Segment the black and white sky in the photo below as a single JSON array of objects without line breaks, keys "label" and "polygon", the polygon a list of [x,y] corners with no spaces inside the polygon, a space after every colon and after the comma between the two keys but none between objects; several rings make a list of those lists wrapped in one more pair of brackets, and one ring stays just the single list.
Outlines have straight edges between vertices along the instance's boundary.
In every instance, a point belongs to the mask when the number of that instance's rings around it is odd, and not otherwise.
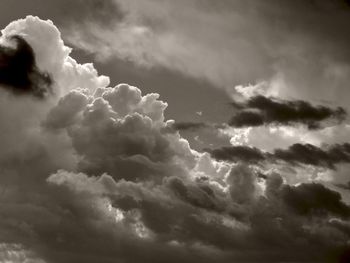
[{"label": "black and white sky", "polygon": [[342,0],[0,0],[0,198],[0,263],[136,263],[179,262],[258,263],[263,262],[315,263],[350,262],[350,1]]}]

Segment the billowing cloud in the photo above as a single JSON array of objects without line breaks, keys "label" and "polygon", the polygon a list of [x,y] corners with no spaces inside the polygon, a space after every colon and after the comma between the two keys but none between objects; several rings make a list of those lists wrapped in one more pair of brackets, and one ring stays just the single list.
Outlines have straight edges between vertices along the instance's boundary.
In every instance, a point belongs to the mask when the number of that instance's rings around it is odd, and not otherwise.
[{"label": "billowing cloud", "polygon": [[[108,77],[99,76],[92,64],[80,64],[70,57],[70,49],[63,44],[59,31],[51,22],[30,16],[12,23],[3,30],[2,40],[11,35],[19,35],[32,49],[39,69],[53,77],[52,94],[39,101],[31,96],[12,96],[4,89],[0,89],[0,119],[1,123],[0,176],[0,259],[54,263],[69,262],[214,262],[333,262],[348,255],[350,233],[347,223],[350,209],[340,194],[326,187],[323,182],[292,185],[280,174],[269,169],[261,171],[262,167],[245,163],[238,164],[212,158],[209,154],[194,151],[178,131],[164,132],[176,122],[167,120],[164,115],[167,105],[156,93],[143,94],[139,88],[126,84],[110,86]],[[323,165],[331,169],[330,162],[348,161],[349,145],[343,144],[323,149],[310,146],[294,146],[285,151],[274,151],[289,169],[292,162]],[[266,153],[242,147],[232,151],[220,153],[225,157],[234,154],[246,160],[265,158]],[[311,159],[299,154],[300,147],[306,147]],[[306,169],[300,168],[297,172],[306,173]],[[314,157],[321,162],[312,163]]]}]

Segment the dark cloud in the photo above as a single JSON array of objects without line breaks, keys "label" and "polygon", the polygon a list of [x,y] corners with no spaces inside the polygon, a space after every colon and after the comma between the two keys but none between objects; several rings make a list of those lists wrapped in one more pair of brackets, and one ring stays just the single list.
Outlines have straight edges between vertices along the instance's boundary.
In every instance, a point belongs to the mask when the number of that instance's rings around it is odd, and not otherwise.
[{"label": "dark cloud", "polygon": [[335,168],[335,164],[341,163],[345,163],[350,162],[350,145],[347,143],[343,144],[338,144],[331,146],[326,149],[322,149],[313,145],[309,144],[295,144],[291,146],[286,150],[280,149],[275,150],[273,156],[276,159],[285,161],[291,163],[311,164],[311,165],[327,167],[333,169]]},{"label": "dark cloud", "polygon": [[297,143],[292,145],[286,149],[277,149],[271,153],[262,151],[257,148],[245,146],[234,146],[224,147],[212,150],[206,149],[212,157],[218,160],[237,162],[257,163],[264,161],[283,161],[287,163],[296,165],[303,164],[325,167],[332,169],[335,169],[335,165],[341,163],[350,163],[350,146],[348,143],[342,144],[337,144],[326,147],[323,149],[310,144],[301,144]]},{"label": "dark cloud", "polygon": [[284,186],[282,193],[282,197],[285,203],[292,209],[297,213],[303,215],[310,215],[319,216],[319,214],[331,215],[335,215],[344,218],[349,218],[350,214],[350,207],[341,201],[341,195],[337,192],[331,190],[320,184],[313,183],[309,184],[301,184],[297,186]]},{"label": "dark cloud", "polygon": [[43,98],[50,92],[53,81],[48,73],[42,72],[37,68],[34,52],[30,45],[20,36],[13,36],[8,39],[9,44],[14,46],[0,46],[0,85],[5,86],[5,88],[10,90],[15,94],[29,94],[39,98]]},{"label": "dark cloud", "polygon": [[324,106],[314,106],[305,101],[299,100],[291,101],[283,100],[261,96],[255,96],[242,103],[233,102],[232,106],[239,111],[233,116],[229,122],[230,126],[237,127],[257,126],[274,124],[277,125],[290,125],[301,124],[305,125],[310,129],[316,129],[321,127],[322,122],[329,120],[334,120],[340,123],[345,119],[346,113],[344,109],[340,107],[334,109]]},{"label": "dark cloud", "polygon": [[258,149],[256,148],[244,146],[229,146],[211,150],[209,149],[204,149],[207,151],[211,154],[212,157],[218,160],[237,162],[241,161],[251,163],[256,163],[265,160],[266,157],[265,154]]},{"label": "dark cloud", "polygon": [[191,130],[189,131],[194,131],[205,128],[210,127],[211,126],[207,124],[202,122],[175,122],[171,127],[175,130],[184,131]]}]

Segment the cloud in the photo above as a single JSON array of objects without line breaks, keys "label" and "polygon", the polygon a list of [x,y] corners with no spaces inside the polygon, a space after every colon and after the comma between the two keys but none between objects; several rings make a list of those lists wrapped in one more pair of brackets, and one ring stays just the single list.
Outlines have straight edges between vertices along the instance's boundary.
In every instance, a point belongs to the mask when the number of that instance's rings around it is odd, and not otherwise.
[{"label": "cloud", "polygon": [[341,198],[340,194],[334,191],[330,190],[319,184],[302,184],[295,187],[286,186],[282,192],[282,197],[288,206],[289,206],[293,209],[298,213],[307,215],[321,213],[329,213],[334,215],[338,215],[344,218],[348,218],[350,215],[350,207],[345,204],[341,202]]},{"label": "cloud", "polygon": [[256,193],[255,176],[254,172],[245,165],[239,165],[232,168],[232,169],[227,179],[229,186],[229,190],[231,197],[233,201],[242,204],[249,203],[253,201],[255,197]]},{"label": "cloud", "polygon": [[[106,175],[94,178],[81,174],[71,174],[61,171],[48,179],[54,190],[66,197],[62,201],[74,200],[74,211],[81,209],[81,222],[94,218],[87,230],[92,232],[94,219],[111,218],[110,225],[106,222],[98,227],[118,229],[118,232],[106,232],[123,240],[126,251],[132,249],[129,242],[133,242],[133,258],[116,250],[100,251],[118,257],[123,256],[123,260],[141,260],[144,250],[148,248],[147,261],[159,256],[159,251],[163,251],[164,255],[173,255],[175,260],[179,258],[190,261],[196,258],[208,257],[208,262],[215,257],[221,262],[229,262],[234,259],[247,261],[258,262],[263,258],[275,262],[282,260],[323,260],[326,256],[338,256],[336,242],[342,242],[344,232],[338,232],[339,228],[328,224],[329,215],[340,218],[348,218],[350,208],[340,200],[340,195],[318,184],[303,184],[299,186],[286,186],[280,181],[276,184],[277,177],[270,179],[268,199],[254,194],[255,177],[251,170],[240,166],[232,171],[230,197],[224,198],[225,194],[218,195],[218,188],[214,191],[212,187],[202,188],[201,184],[187,184],[179,178],[171,177],[164,185],[152,186],[142,183],[128,182],[123,180],[116,182],[110,177]],[[305,248],[305,243],[309,244],[307,257],[303,257],[304,249],[299,253],[292,255],[284,247]],[[85,205],[94,203],[101,198],[107,203],[94,206],[94,210]],[[238,253],[237,249],[249,252],[249,248],[259,249],[259,253]],[[183,250],[184,246],[192,249],[193,257],[187,255]],[[240,208],[229,205],[232,201],[244,205]],[[103,259],[99,251],[94,248],[90,248],[93,253]],[[324,242],[329,235],[333,236],[337,241]],[[196,242],[201,242],[203,249],[192,247]],[[152,242],[154,238],[164,241],[156,245]],[[276,246],[276,242],[283,242],[283,246]],[[172,240],[178,240],[174,243],[163,244]],[[69,233],[61,232],[62,238]],[[72,237],[80,238],[79,232]],[[173,248],[180,254],[175,256]],[[321,253],[316,250],[321,247],[323,249]],[[84,254],[76,258],[83,259]],[[124,215],[116,217],[120,212]],[[106,233],[103,238],[109,238]],[[109,203],[114,204],[110,209]],[[316,238],[321,241],[315,243]],[[263,246],[261,242],[266,239]],[[325,203],[323,197],[327,197]],[[229,211],[229,215],[223,211]]]},{"label": "cloud", "polygon": [[[218,87],[230,90],[236,85],[270,81],[274,83],[274,90],[283,98],[290,97],[318,102],[324,100],[335,102],[339,101],[342,106],[347,107],[349,101],[346,87],[349,82],[349,53],[347,49],[349,42],[349,32],[346,26],[349,18],[349,7],[341,0],[337,1],[287,2],[280,3],[275,0],[271,0],[260,3],[241,1],[223,1],[218,4],[211,1],[161,1],[154,0],[145,2],[118,0],[114,2],[124,14],[121,20],[113,23],[106,22],[105,26],[88,19],[83,24],[72,23],[65,28],[66,37],[73,45],[94,54],[101,60],[110,60],[115,57],[148,67],[163,67],[202,80],[209,81]],[[182,9],[186,4],[186,10]],[[334,28],[339,29],[335,33]]]},{"label": "cloud", "polygon": [[346,190],[350,190],[350,183],[349,182],[345,184],[335,184],[336,186]]},{"label": "cloud", "polygon": [[[0,152],[1,183],[0,224],[0,260],[31,259],[44,262],[195,262],[279,262],[286,261],[309,262],[336,261],[348,251],[349,232],[344,224],[349,215],[349,207],[342,200],[340,194],[319,183],[288,185],[283,175],[264,169],[264,176],[258,176],[263,168],[245,163],[235,164],[228,161],[217,161],[208,154],[195,151],[178,132],[163,132],[175,122],[165,120],[164,114],[167,104],[159,99],[159,93],[143,94],[139,88],[126,84],[120,84],[110,87],[108,78],[98,75],[92,64],[79,64],[69,56],[70,49],[65,46],[56,27],[49,21],[43,21],[35,17],[28,17],[12,23],[2,31],[5,38],[10,35],[20,35],[34,51],[38,68],[53,76],[53,95],[39,101],[29,96],[10,96],[4,88],[0,90],[1,147]],[[349,148],[346,143],[323,148],[306,145],[293,147],[284,152],[275,152],[279,159],[285,161],[285,168],[291,168],[290,162],[310,162],[315,159],[300,158],[298,149],[304,147],[319,161],[314,165],[325,165],[348,160]],[[242,147],[233,149],[228,148],[218,153],[229,159],[232,154],[247,160],[265,158],[267,153]],[[302,176],[308,170],[299,169]]]},{"label": "cloud", "polygon": [[220,160],[230,161],[237,162],[241,161],[254,163],[262,161],[266,158],[263,152],[259,150],[260,149],[243,146],[225,146],[227,147],[217,148],[219,149],[208,150],[213,158]]},{"label": "cloud", "polygon": [[324,150],[309,144],[304,145],[300,144],[295,144],[290,147],[286,150],[275,150],[274,157],[288,162],[292,162],[323,166],[335,169],[334,168],[334,165],[338,163],[345,162],[349,162],[350,146],[348,143],[340,145],[334,145],[329,147]]},{"label": "cloud", "polygon": [[294,165],[299,165],[303,164],[324,167],[331,169],[336,169],[336,165],[340,163],[346,163],[350,162],[350,148],[348,143],[342,144],[337,144],[326,147],[323,149],[310,144],[298,144],[300,143],[292,145],[286,149],[276,149],[271,153],[262,151],[257,148],[245,146],[232,146],[224,147],[212,150],[207,150],[211,155],[214,158],[218,160],[236,162],[257,163],[266,161],[275,162],[282,161]]},{"label": "cloud", "polygon": [[[182,168],[176,164],[173,158],[184,154],[189,156],[189,163],[194,155],[178,141],[179,134],[163,134],[162,129],[166,126],[163,112],[168,104],[158,100],[159,94],[148,94],[143,96],[138,88],[125,84],[120,84],[113,88],[101,88],[89,96],[84,90],[74,90],[63,97],[51,111],[44,122],[44,127],[61,132],[66,131],[76,152],[82,158],[78,165],[83,171],[94,174],[106,172],[115,177],[131,180],[139,179],[145,176],[158,175],[170,172],[169,167],[173,166],[174,171],[180,172]],[[177,150],[173,144],[177,144]]]},{"label": "cloud", "polygon": [[229,125],[240,128],[250,126],[258,126],[274,124],[277,125],[290,125],[301,124],[305,125],[310,129],[315,129],[320,128],[322,121],[335,119],[339,124],[346,119],[346,110],[340,107],[333,109],[323,106],[314,106],[305,101],[297,100],[291,101],[279,100],[275,98],[269,98],[261,96],[250,97],[246,102],[241,103],[235,102],[232,106],[238,110],[229,122]]},{"label": "cloud", "polygon": [[17,244],[1,243],[0,246],[0,257],[3,262],[23,263],[24,262],[33,263],[37,262],[40,263],[44,263],[46,262],[36,257],[32,251],[29,251],[23,248],[21,245]]},{"label": "cloud", "polygon": [[[53,7],[63,12],[58,14],[53,13],[53,16],[56,15],[55,18],[59,23],[59,24],[68,25],[73,22],[79,24],[85,21],[92,21],[99,24],[104,27],[109,26],[113,26],[117,22],[122,20],[125,15],[116,2],[112,0],[79,0],[74,2],[67,0],[59,1],[53,3]],[[75,16],[78,11],[80,15],[79,19]],[[52,8],[52,5],[50,5],[46,8]],[[62,10],[62,6],[65,6],[64,10]]]},{"label": "cloud", "polygon": [[201,122],[174,122],[174,124],[172,126],[173,129],[176,130],[181,131],[185,131],[189,130],[191,131],[195,131],[199,129],[207,128],[209,125],[205,123]]},{"label": "cloud", "polygon": [[16,94],[30,94],[36,97],[41,98],[45,97],[52,91],[51,88],[53,80],[48,73],[41,72],[37,67],[34,53],[30,45],[20,36],[14,35],[5,40],[9,46],[0,46],[0,85],[6,85],[4,86]]},{"label": "cloud", "polygon": [[66,96],[59,100],[57,107],[53,108],[48,115],[44,123],[43,121],[43,126],[52,129],[58,129],[67,127],[73,124],[79,116],[79,115],[88,102],[88,96],[84,94],[84,92],[75,91],[73,90]]}]

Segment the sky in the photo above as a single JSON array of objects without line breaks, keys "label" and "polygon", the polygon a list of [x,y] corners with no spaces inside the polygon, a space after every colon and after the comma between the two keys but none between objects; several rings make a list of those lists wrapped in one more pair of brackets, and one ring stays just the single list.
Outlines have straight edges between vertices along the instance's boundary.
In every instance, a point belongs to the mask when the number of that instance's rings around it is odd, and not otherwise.
[{"label": "sky", "polygon": [[0,226],[0,263],[10,263],[181,262],[255,263],[266,262],[346,263],[350,261],[350,50],[350,2],[343,0],[177,0],[1,0],[0,5]]}]

